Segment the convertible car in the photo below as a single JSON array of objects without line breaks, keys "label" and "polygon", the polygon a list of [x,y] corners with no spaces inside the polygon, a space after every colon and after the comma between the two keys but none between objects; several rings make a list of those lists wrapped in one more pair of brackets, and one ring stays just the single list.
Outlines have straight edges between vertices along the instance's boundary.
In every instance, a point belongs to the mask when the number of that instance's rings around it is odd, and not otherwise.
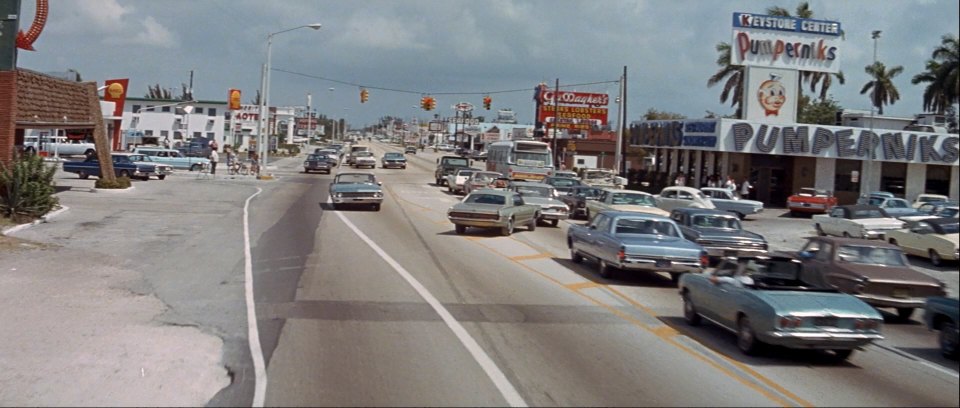
[{"label": "convertible car", "polygon": [[701,274],[685,274],[679,280],[679,292],[683,300],[684,316],[688,323],[695,326],[700,324],[703,317],[737,334],[737,346],[746,354],[754,354],[764,343],[794,348],[830,350],[838,361],[846,360],[856,349],[883,338],[881,334],[882,316],[869,305],[854,297],[831,288],[811,284],[801,279],[802,264],[789,254],[772,253],[768,255],[725,259],[716,268]]}]

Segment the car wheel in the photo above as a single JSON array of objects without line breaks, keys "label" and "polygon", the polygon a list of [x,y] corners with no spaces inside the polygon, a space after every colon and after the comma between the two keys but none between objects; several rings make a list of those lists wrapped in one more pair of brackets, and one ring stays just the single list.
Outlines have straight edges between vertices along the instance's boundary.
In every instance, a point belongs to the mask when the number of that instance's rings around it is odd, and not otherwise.
[{"label": "car wheel", "polygon": [[833,354],[833,360],[836,362],[841,362],[845,361],[853,354],[854,350],[852,349],[836,349],[832,350]]},{"label": "car wheel", "polygon": [[157,176],[158,180],[164,180],[166,177],[166,175],[159,175]]},{"label": "car wheel", "polygon": [[457,224],[456,226],[455,224],[455,230],[456,234],[461,235],[465,233],[467,228],[466,226]]},{"label": "car wheel", "polygon": [[824,236],[826,235],[821,226],[819,225],[821,224],[816,224],[815,226],[816,232],[818,236]]},{"label": "car wheel", "polygon": [[454,191],[450,185],[448,183],[447,187],[448,193],[451,193],[451,195]]},{"label": "car wheel", "polygon": [[915,310],[914,308],[898,308],[896,309],[898,317],[900,321],[909,321],[913,314]]},{"label": "car wheel", "polygon": [[528,226],[529,231],[535,231],[537,227],[537,224],[539,220],[540,216],[539,214],[535,214],[534,216],[529,223]]},{"label": "car wheel", "polygon": [[125,177],[129,178],[129,176],[130,174],[128,170],[121,170],[119,173],[119,177]]},{"label": "car wheel", "polygon": [[89,178],[89,174],[82,170],[81,170],[77,172],[79,179],[87,179]]},{"label": "car wheel", "polygon": [[954,334],[956,330],[956,327],[954,323],[949,321],[941,323],[940,328],[939,338],[938,338],[942,355],[945,357],[955,359],[957,358],[957,339]]},{"label": "car wheel", "polygon": [[847,231],[843,231],[842,234],[843,237],[846,238],[851,238],[851,236]]},{"label": "car wheel", "polygon": [[887,241],[891,244],[894,245],[898,245],[896,239],[891,238]]},{"label": "car wheel", "polygon": [[573,248],[570,249],[570,254],[572,262],[577,263],[582,263],[584,259],[582,255],[581,255]]},{"label": "car wheel", "polygon": [[930,262],[935,266],[939,266],[938,267],[943,265],[943,261],[935,249],[930,249],[928,250],[929,258]]},{"label": "car wheel", "polygon": [[510,218],[507,223],[507,225],[501,228],[501,235],[505,236],[509,236],[513,233],[514,225],[514,219]]},{"label": "car wheel", "polygon": [[202,166],[199,164],[194,164],[190,166],[190,171],[198,171],[200,170]]},{"label": "car wheel", "polygon": [[607,264],[604,260],[600,260],[598,268],[598,274],[602,277],[606,279],[613,279],[615,274],[614,268]]},{"label": "car wheel", "polygon": [[549,220],[552,227],[557,227],[559,223],[559,221],[558,219]]},{"label": "car wheel", "polygon": [[757,340],[756,335],[747,316],[741,316],[738,321],[737,332],[737,344],[739,349],[746,355],[754,355],[758,351],[760,344],[759,340]]},{"label": "car wheel", "polygon": [[684,292],[682,296],[683,304],[684,317],[687,323],[692,326],[697,326],[701,324],[701,318],[687,292]]}]

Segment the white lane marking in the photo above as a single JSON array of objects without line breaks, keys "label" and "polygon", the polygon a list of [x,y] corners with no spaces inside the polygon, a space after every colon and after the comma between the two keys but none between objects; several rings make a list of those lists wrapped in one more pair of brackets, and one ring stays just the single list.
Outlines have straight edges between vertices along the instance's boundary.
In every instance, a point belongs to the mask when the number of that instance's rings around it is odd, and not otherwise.
[{"label": "white lane marking", "polygon": [[243,225],[245,266],[244,264],[245,282],[245,296],[247,312],[248,334],[248,342],[254,366],[255,380],[255,389],[252,406],[258,408],[264,406],[267,379],[263,354],[259,336],[253,291],[252,258],[250,245],[249,222],[249,204],[251,200],[262,192],[262,188],[257,188],[257,192],[247,198],[244,207],[244,216]]},{"label": "white lane marking", "polygon": [[941,373],[946,374],[954,378],[960,378],[960,373],[955,372],[946,368],[942,367],[923,358],[883,344],[877,343],[873,343],[872,345],[918,363]]},{"label": "white lane marking", "polygon": [[[341,220],[362,240],[396,271],[435,311],[442,319],[447,326],[451,329],[458,339],[478,363],[500,392],[509,405],[513,407],[526,407],[527,405],[523,399],[501,370],[464,328],[436,298],[417,280],[411,274],[361,231],[339,211],[334,211]],[[328,204],[332,202],[328,197]]]}]

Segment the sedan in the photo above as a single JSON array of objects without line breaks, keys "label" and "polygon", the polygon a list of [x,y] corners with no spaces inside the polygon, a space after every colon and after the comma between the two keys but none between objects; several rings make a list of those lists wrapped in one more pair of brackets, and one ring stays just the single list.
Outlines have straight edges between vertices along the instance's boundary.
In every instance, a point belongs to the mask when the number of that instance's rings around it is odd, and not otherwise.
[{"label": "sedan", "polygon": [[335,165],[335,160],[330,159],[328,155],[314,154],[310,154],[303,163],[304,173],[308,173],[314,171],[318,171],[330,174],[331,170]]},{"label": "sedan", "polygon": [[870,239],[882,239],[886,232],[902,228],[904,222],[892,217],[879,207],[867,205],[845,205],[832,208],[828,214],[813,215],[814,227],[818,235],[822,236],[829,235]]},{"label": "sedan", "polygon": [[931,218],[915,221],[907,221],[904,229],[886,232],[886,238],[889,243],[900,246],[906,253],[928,258],[933,265],[941,266],[945,260],[956,261],[960,258],[960,250],[958,246],[960,242],[960,225],[956,218]]},{"label": "sedan", "polygon": [[552,227],[557,227],[560,220],[564,220],[569,218],[568,209],[567,205],[558,199],[557,191],[551,186],[543,183],[523,182],[514,182],[510,185],[509,189],[518,193],[522,196],[527,203],[540,206],[540,216],[537,222],[549,221]]},{"label": "sedan", "polygon": [[370,205],[375,211],[379,211],[383,200],[383,196],[382,183],[376,180],[376,178],[373,174],[367,173],[349,172],[351,173],[339,173],[334,179],[329,188],[329,195],[333,203],[334,210],[344,205],[353,205],[357,204],[366,205]]},{"label": "sedan", "polygon": [[464,234],[468,227],[496,229],[504,236],[508,236],[512,234],[516,225],[526,225],[531,232],[536,229],[540,206],[527,204],[521,195],[515,192],[509,191],[486,189],[482,189],[470,193],[460,202],[449,208],[447,212],[447,217],[455,226],[455,233]]},{"label": "sedan", "polygon": [[407,164],[406,159],[402,153],[392,152],[387,152],[382,156],[381,161],[381,167],[385,169],[390,168],[395,168],[406,169]]},{"label": "sedan", "polygon": [[773,344],[793,348],[830,350],[838,361],[844,361],[857,349],[881,338],[882,317],[876,310],[857,298],[828,287],[815,285],[802,280],[802,264],[791,256],[776,255],[745,257],[725,260],[714,269],[701,274],[687,274],[681,277],[678,286],[683,302],[684,317],[690,325],[698,326],[703,318],[737,334],[737,346],[746,354],[753,354],[764,344]]}]

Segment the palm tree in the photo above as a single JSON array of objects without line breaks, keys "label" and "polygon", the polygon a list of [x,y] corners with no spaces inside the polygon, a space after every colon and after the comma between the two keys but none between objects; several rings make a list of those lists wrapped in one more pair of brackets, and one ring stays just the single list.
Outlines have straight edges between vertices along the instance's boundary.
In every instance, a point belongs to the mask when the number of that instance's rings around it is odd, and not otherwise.
[{"label": "palm tree", "polygon": [[879,62],[865,66],[865,72],[875,79],[865,84],[860,93],[863,94],[870,92],[870,97],[872,105],[877,108],[880,115],[883,115],[883,106],[887,104],[893,105],[900,97],[899,93],[896,87],[893,83],[893,78],[903,72],[903,66],[898,66],[894,67],[888,71],[883,63]]},{"label": "palm tree", "polygon": [[722,42],[716,45],[716,49],[720,54],[715,63],[722,68],[708,79],[707,86],[711,87],[725,80],[724,86],[720,97],[721,103],[726,103],[728,99],[731,99],[731,106],[737,107],[736,118],[742,118],[743,88],[744,67],[740,66],[731,65],[731,47],[729,43]]},{"label": "palm tree", "polygon": [[[828,95],[828,91],[833,83],[834,76],[840,85],[845,84],[845,78],[843,72],[832,73],[813,71],[802,71],[801,69],[800,74],[801,86],[803,81],[809,83],[811,92],[816,93],[818,84],[820,85],[819,98],[821,101],[825,101]],[[808,2],[802,2],[797,7],[795,11],[795,17],[807,19],[813,18],[814,14],[810,8]],[[775,6],[770,7],[766,10],[767,14],[782,17],[794,17],[787,9]]]},{"label": "palm tree", "polygon": [[960,42],[956,36],[948,34],[942,37],[941,45],[935,49],[926,64],[926,71],[914,76],[911,82],[915,84],[928,83],[923,96],[923,111],[933,111],[942,115],[951,104],[960,102]]}]

